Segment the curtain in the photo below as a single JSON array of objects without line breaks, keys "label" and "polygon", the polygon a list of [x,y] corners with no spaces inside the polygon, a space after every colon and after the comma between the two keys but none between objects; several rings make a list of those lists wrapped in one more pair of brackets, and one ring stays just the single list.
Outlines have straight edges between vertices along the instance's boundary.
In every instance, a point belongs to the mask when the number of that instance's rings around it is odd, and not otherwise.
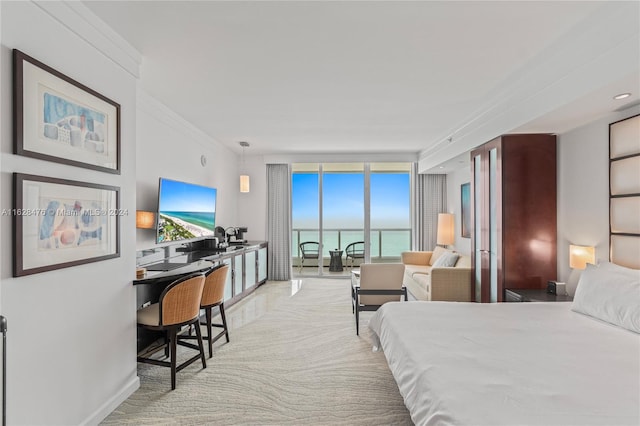
[{"label": "curtain", "polygon": [[291,276],[291,218],[290,214],[291,184],[291,176],[289,164],[267,164],[267,238],[269,245],[268,268],[268,280],[289,280]]},{"label": "curtain", "polygon": [[[432,174],[416,174],[415,197],[416,213],[414,231],[415,250],[433,250],[436,245],[438,213],[447,212],[447,194],[446,175]],[[414,170],[417,172],[417,163]]]}]

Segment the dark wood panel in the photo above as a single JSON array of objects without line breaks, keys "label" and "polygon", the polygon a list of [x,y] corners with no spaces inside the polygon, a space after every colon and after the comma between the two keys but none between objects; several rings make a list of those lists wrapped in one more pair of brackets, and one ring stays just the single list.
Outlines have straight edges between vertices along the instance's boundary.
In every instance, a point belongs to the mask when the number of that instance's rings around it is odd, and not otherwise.
[{"label": "dark wood panel", "polygon": [[556,279],[557,269],[557,207],[556,184],[556,135],[535,135],[508,135],[503,138],[503,169],[504,189],[503,204],[504,218],[503,259],[505,274],[505,281],[510,288],[545,288],[547,281]]},{"label": "dark wood panel", "polygon": [[[476,241],[476,234],[472,232],[472,268],[476,263],[476,257],[480,256],[482,272],[481,302],[491,302],[491,274],[489,269],[492,256],[497,262],[497,300],[502,302],[505,288],[544,289],[547,281],[556,279],[557,270],[556,251],[557,244],[556,155],[556,136],[547,134],[521,134],[516,135],[505,135],[491,141],[472,151],[471,155],[472,187],[472,227],[476,227],[475,206],[480,202],[481,241]],[[494,232],[497,237],[497,249],[492,251],[489,242],[492,229],[490,219],[491,200],[495,197],[496,220]],[[495,177],[498,183],[493,190],[490,186],[490,155],[492,149],[496,151]],[[474,157],[480,156],[481,178],[476,182]]]}]

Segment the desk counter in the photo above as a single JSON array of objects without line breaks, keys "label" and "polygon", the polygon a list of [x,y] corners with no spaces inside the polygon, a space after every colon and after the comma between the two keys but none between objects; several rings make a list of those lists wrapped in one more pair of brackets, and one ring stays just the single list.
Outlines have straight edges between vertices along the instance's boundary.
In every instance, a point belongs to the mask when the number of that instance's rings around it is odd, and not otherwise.
[{"label": "desk counter", "polygon": [[[230,271],[225,284],[224,307],[229,307],[249,294],[259,285],[267,281],[267,253],[268,247],[266,242],[251,242],[242,245],[231,251],[208,250],[204,249],[183,252],[179,249],[175,256],[163,259],[157,259],[152,263],[142,264],[141,267],[152,266],[156,269],[165,269],[167,270],[148,271],[145,277],[133,281],[136,291],[136,304],[139,309],[149,304],[158,302],[162,293],[166,286],[182,276],[197,272],[203,272],[218,264],[228,264]],[[158,337],[144,332],[139,328],[138,333],[138,351],[142,350]]]}]

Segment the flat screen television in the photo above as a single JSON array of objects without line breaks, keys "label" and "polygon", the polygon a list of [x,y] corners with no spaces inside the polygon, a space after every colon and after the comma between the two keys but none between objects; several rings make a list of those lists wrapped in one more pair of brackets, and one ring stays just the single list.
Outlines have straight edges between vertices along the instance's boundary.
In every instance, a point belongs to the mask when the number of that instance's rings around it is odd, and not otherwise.
[{"label": "flat screen television", "polygon": [[206,237],[214,235],[216,214],[216,198],[217,192],[216,188],[208,187],[164,178],[160,178],[159,184],[157,230],[156,242],[161,243]]}]

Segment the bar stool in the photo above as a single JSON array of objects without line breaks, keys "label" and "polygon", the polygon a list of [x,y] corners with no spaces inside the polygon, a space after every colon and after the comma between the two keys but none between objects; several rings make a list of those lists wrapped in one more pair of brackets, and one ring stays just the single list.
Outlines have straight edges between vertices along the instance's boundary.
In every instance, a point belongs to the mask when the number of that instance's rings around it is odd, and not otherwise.
[{"label": "bar stool", "polygon": [[[209,353],[209,359],[213,354],[213,343],[220,339],[224,335],[228,344],[229,340],[230,342],[224,307],[224,289],[226,280],[229,270],[229,266],[224,264],[211,268],[205,274],[205,283],[200,308],[205,310],[205,322],[200,322],[201,325],[205,325],[207,329],[207,333],[203,338],[208,341]],[[222,323],[212,323],[212,308],[219,306]],[[222,331],[215,336],[212,336],[212,327],[222,328]],[[194,337],[190,335],[180,335],[178,339],[193,339]]]},{"label": "bar stool", "polygon": [[[158,302],[137,311],[137,325],[148,329],[165,332],[167,336],[165,343],[148,351],[146,355],[150,356],[162,349],[169,348],[171,358],[169,362],[148,357],[138,356],[136,361],[171,368],[171,390],[176,389],[176,373],[200,358],[204,369],[206,365],[202,336],[199,327],[195,327],[197,336],[198,346],[188,343],[179,341],[177,333],[184,326],[199,322],[199,311],[205,280],[204,273],[194,273],[176,280],[167,286],[162,293]],[[200,351],[199,353],[177,366],[177,344]]]}]

